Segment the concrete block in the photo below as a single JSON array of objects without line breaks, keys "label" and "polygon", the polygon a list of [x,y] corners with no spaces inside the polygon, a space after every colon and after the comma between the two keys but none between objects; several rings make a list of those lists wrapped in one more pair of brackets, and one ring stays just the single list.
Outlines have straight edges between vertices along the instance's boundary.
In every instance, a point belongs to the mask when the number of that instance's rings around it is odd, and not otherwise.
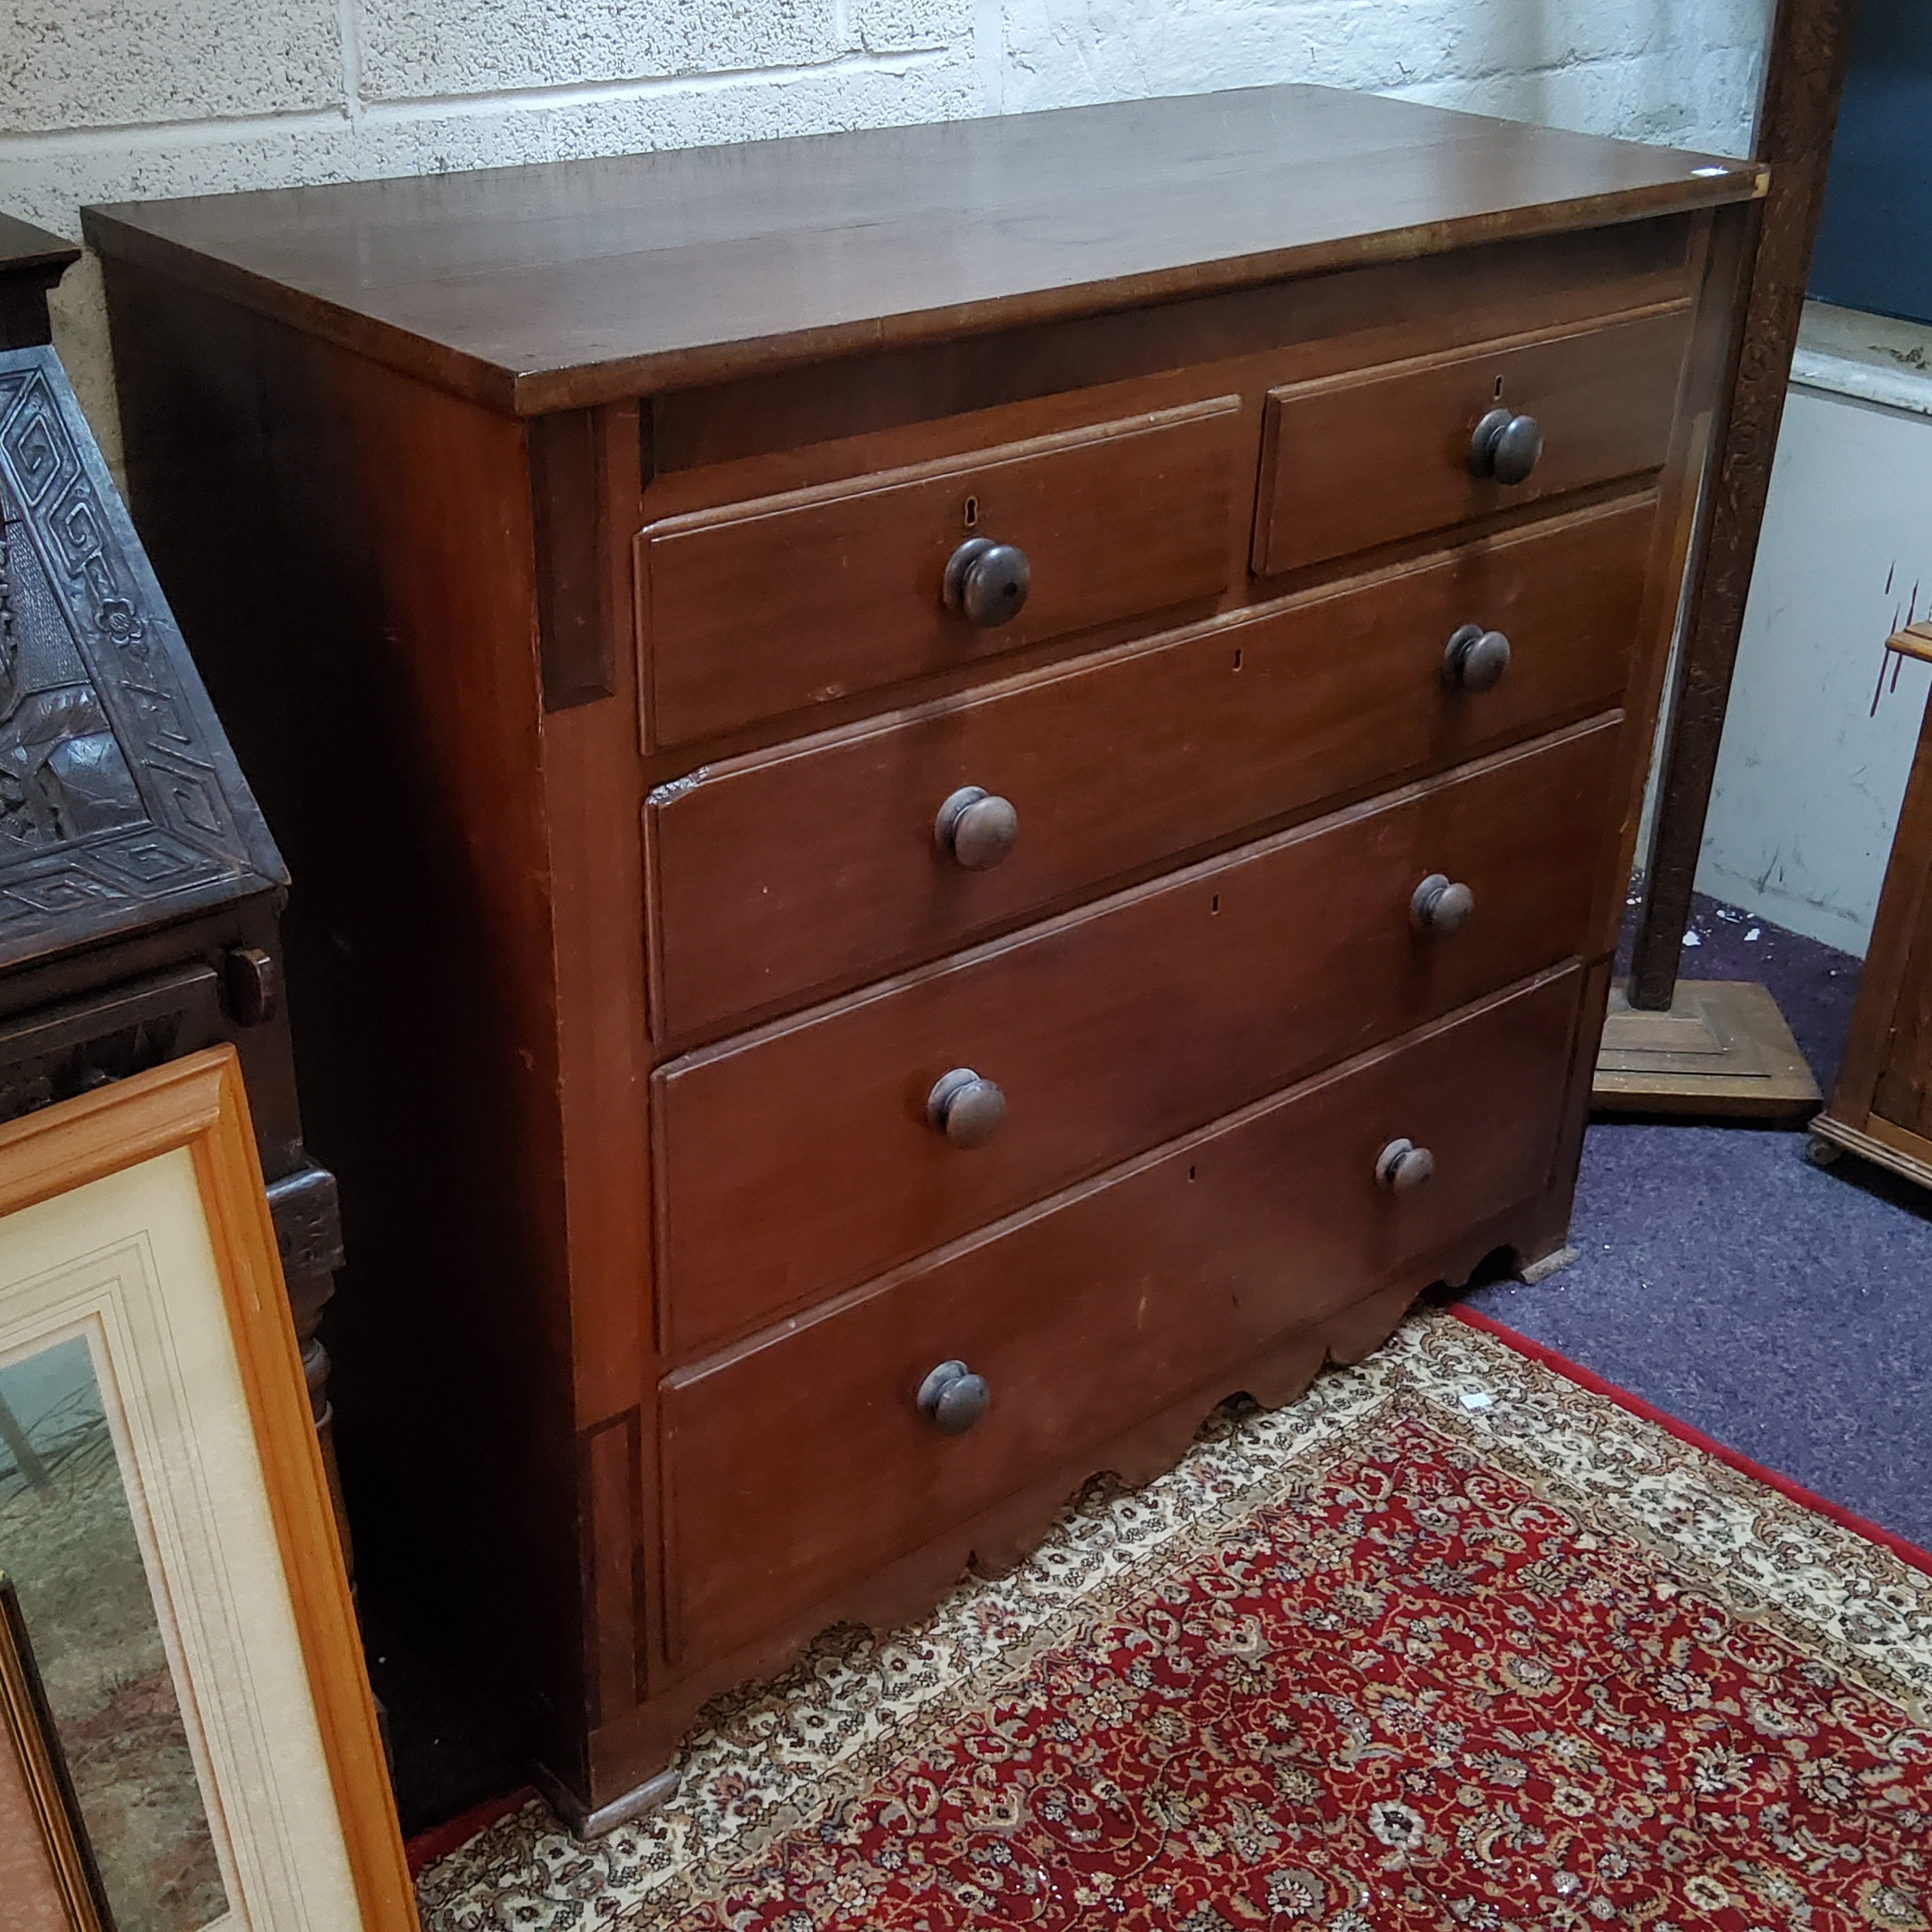
[{"label": "concrete block", "polygon": [[[1309,78],[1313,47],[1304,27],[1304,0],[1009,0],[1005,10],[1005,107],[1025,111],[1116,99],[1193,93]],[[1324,5],[1324,15],[1352,12],[1349,6]]]},{"label": "concrete block", "polygon": [[452,8],[444,0],[362,0],[360,36],[360,89],[367,100],[419,100],[533,88],[798,66],[832,60],[841,52],[835,0],[502,0],[490,7]]},{"label": "concrete block", "polygon": [[971,41],[975,28],[972,0],[849,0],[849,26],[858,46],[872,53],[963,46]]},{"label": "concrete block", "polygon": [[123,126],[294,111],[341,104],[345,94],[336,0],[15,0],[0,24],[0,133]]},{"label": "concrete block", "polygon": [[1668,16],[1651,0],[1595,0],[1590,7],[1553,10],[1536,0],[1008,0],[1005,13],[1009,57],[1019,70],[1024,104],[1200,90],[1291,80],[1383,92],[1550,69],[1575,61],[1632,56],[1657,46]]},{"label": "concrete block", "polygon": [[[1750,109],[1716,86],[1708,87],[1670,55],[1659,54],[1612,61],[1575,63],[1566,67],[1492,73],[1470,80],[1445,80],[1386,90],[1400,97],[1570,130],[1722,155],[1740,155],[1747,145]],[[1739,73],[1750,66],[1750,56],[1736,56]]]},{"label": "concrete block", "polygon": [[931,53],[913,53],[894,61],[812,68],[781,78],[760,77],[611,94],[584,100],[489,104],[488,111],[454,104],[370,114],[364,121],[340,172],[356,176],[401,175],[830,132],[845,128],[960,118],[978,111],[970,49]]},{"label": "concrete block", "polygon": [[1536,117],[1556,126],[1673,146],[1698,146],[1702,128],[1692,104],[1694,80],[1672,55],[1659,52],[1621,60],[1575,63],[1535,77],[1541,109]]},{"label": "concrete block", "polygon": [[1665,5],[1659,0],[1594,0],[1589,7],[1552,8],[1543,0],[1005,0],[1005,106],[1009,109],[1294,80],[1367,90],[1587,131],[1736,151],[1755,93],[1756,63],[1771,0],[1704,0]]}]

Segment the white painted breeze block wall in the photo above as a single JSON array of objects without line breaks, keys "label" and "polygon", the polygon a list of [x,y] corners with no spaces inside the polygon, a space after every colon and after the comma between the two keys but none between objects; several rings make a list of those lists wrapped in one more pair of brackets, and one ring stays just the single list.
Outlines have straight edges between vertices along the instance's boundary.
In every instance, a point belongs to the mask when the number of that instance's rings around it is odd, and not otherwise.
[{"label": "white painted breeze block wall", "polygon": [[[1932,611],[1932,378],[1913,376],[1923,393],[1914,408],[1898,408],[1797,382],[1787,396],[1697,876],[1700,890],[1862,957],[1865,954],[1932,678],[1932,667],[1886,655],[1882,641],[1911,613]],[[1932,348],[1932,329],[1919,329],[1920,355]]]},{"label": "white painted breeze block wall", "polygon": [[[1357,88],[1572,128],[1736,155],[1745,148],[1770,0],[13,0],[0,22],[0,208],[73,236],[83,202],[485,166],[1302,80]],[[57,341],[97,427],[112,447],[115,426],[97,279],[87,263],[70,273],[57,298]]]}]

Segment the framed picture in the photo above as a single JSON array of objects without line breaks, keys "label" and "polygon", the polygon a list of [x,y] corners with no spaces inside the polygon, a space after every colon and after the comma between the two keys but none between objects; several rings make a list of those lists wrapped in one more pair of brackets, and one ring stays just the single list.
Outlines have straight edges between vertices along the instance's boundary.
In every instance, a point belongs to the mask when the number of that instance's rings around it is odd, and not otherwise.
[{"label": "framed picture", "polygon": [[228,1047],[188,1057],[0,1128],[0,1565],[9,1573],[114,1932],[414,1932],[417,1918],[236,1059]]},{"label": "framed picture", "polygon": [[0,1572],[0,1932],[113,1932],[100,1883],[11,1580]]}]

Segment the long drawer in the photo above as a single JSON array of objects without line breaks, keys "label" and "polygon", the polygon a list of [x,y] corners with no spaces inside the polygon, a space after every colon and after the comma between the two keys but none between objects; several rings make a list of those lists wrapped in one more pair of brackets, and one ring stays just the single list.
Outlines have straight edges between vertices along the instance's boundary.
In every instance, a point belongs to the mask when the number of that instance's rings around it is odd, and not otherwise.
[{"label": "long drawer", "polygon": [[[677,1358],[717,1345],[813,1298],[850,1286],[1149,1146],[1578,951],[1587,939],[1621,717],[1617,713],[1434,782],[1250,845],[938,966],[668,1063],[653,1077],[661,1332]],[[1458,930],[1417,926],[1413,896],[1431,876],[1468,887],[1475,910]],[[945,1076],[970,1072],[981,1084],[954,1098],[970,1129],[933,1124]]]},{"label": "long drawer", "polygon": [[[1230,396],[662,522],[637,538],[637,575],[648,738],[670,745],[1116,620],[1216,597],[1230,576],[1234,488],[1251,488],[1252,457],[1240,461],[1240,399]],[[977,577],[948,573],[967,544],[994,551]]]},{"label": "long drawer", "polygon": [[[1194,1391],[1210,1399],[1240,1386],[1241,1362],[1260,1346],[1371,1294],[1431,1259],[1543,1188],[1556,1144],[1580,981],[1573,967],[1281,1095],[957,1246],[801,1325],[788,1325],[723,1361],[668,1379],[662,1405],[673,1648],[688,1662],[722,1655]],[[963,1434],[944,1434],[916,1402],[929,1372],[951,1360],[983,1379],[990,1402]],[[1428,1151],[1434,1172],[1406,1195],[1378,1178],[1383,1150],[1399,1138]]]},{"label": "long drawer", "polygon": [[[1272,575],[1526,504],[1563,492],[1656,469],[1665,458],[1692,316],[1689,304],[1679,303],[1576,329],[1294,385],[1270,393],[1253,562],[1257,575]],[[1474,431],[1492,416],[1497,425],[1513,424],[1512,455],[1529,465],[1519,476],[1506,455],[1485,473],[1471,461]]]},{"label": "long drawer", "polygon": [[[654,1027],[662,1039],[692,1038],[762,1006],[927,959],[1114,878],[1335,796],[1451,766],[1618,702],[1628,675],[1655,517],[1648,495],[1462,547],[1391,573],[1314,594],[1252,618],[1122,648],[886,719],[725,763],[658,791],[648,806]],[[934,835],[944,801],[970,786],[1012,807],[1011,842],[989,866],[969,866]],[[1511,654],[1497,683],[1471,689],[1445,670],[1445,645],[1464,625],[1506,636]]]}]

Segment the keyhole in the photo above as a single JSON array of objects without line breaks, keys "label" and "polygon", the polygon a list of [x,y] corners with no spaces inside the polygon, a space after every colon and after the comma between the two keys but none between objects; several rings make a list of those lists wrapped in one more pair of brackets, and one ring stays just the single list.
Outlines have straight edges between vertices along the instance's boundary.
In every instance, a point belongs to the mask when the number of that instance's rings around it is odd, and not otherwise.
[{"label": "keyhole", "polygon": [[1495,401],[1500,402],[1504,386],[1504,378],[1499,375],[1496,379],[1494,395]]},{"label": "keyhole", "polygon": [[979,515],[979,507],[976,495],[970,495],[966,498],[964,508],[964,527],[970,530],[976,526]]},{"label": "keyhole", "polygon": [[1233,669],[1238,673],[1243,668],[1243,653],[1240,648],[1234,652]]},{"label": "keyhole", "polygon": [[1190,1165],[1188,1172],[1188,1179],[1190,1182],[1195,1182],[1197,1178],[1197,1168],[1194,1165]]},{"label": "keyhole", "polygon": [[1217,916],[1220,908],[1220,896],[1217,894],[1213,896],[1211,902],[1211,914]]}]

